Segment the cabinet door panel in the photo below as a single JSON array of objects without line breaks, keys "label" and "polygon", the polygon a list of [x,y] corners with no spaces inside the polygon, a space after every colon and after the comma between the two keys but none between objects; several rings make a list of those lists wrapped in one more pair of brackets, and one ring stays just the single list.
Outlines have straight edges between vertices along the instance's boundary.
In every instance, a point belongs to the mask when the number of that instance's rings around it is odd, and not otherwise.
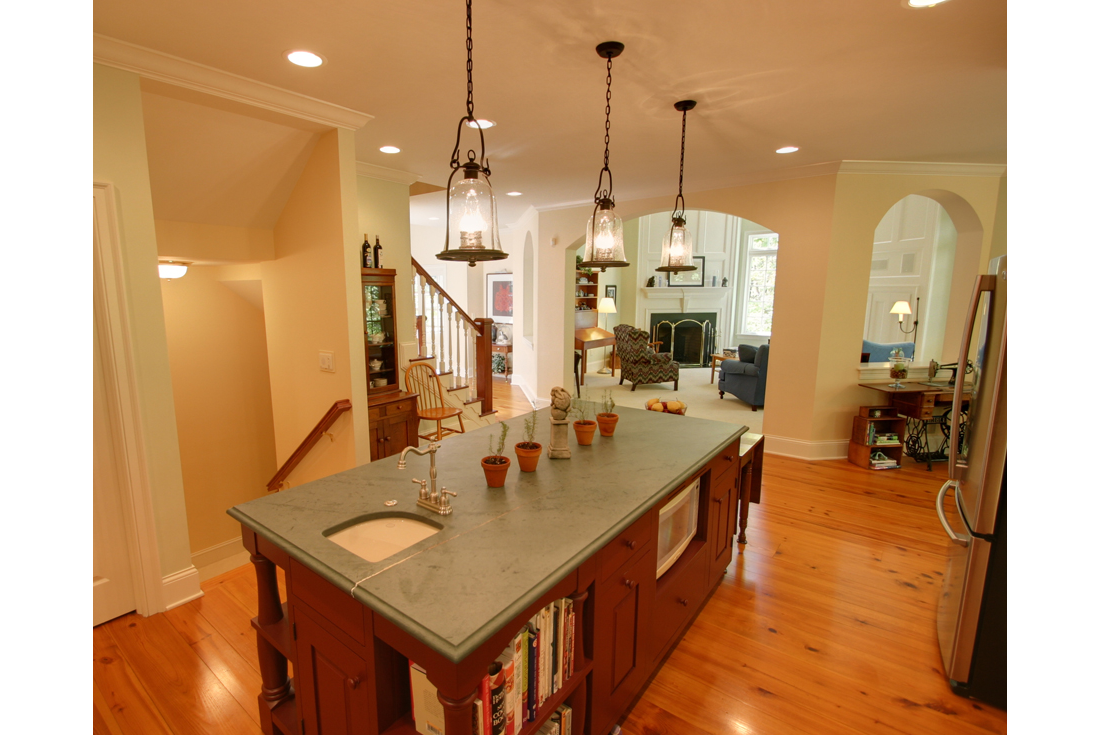
[{"label": "cabinet door panel", "polygon": [[656,556],[652,548],[648,548],[638,558],[598,587],[595,617],[595,631],[597,666],[593,684],[594,688],[592,710],[594,732],[599,728],[610,727],[611,721],[628,706],[645,682],[650,672],[653,652],[649,646],[656,578]]},{"label": "cabinet door panel", "polygon": [[296,695],[300,697],[301,716],[305,723],[306,735],[364,735],[369,732],[370,703],[369,694],[370,687],[368,666],[365,661],[329,634],[303,611],[296,610],[295,620],[298,633],[297,646],[298,661],[296,672],[301,683]]},{"label": "cabinet door panel", "polygon": [[736,511],[737,487],[740,472],[724,472],[711,487],[711,514],[709,523],[711,551],[710,580],[712,585],[719,580],[732,560],[734,527],[732,523]]}]

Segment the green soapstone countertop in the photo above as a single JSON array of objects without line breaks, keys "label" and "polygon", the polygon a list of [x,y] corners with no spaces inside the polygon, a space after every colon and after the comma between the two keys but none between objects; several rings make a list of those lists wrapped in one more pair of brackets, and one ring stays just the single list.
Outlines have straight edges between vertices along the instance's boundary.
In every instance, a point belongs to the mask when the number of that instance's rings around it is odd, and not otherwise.
[{"label": "green soapstone countertop", "polygon": [[[228,514],[451,661],[459,662],[744,433],[746,426],[631,408],[616,408],[620,418],[613,438],[595,435],[592,446],[580,446],[569,426],[570,459],[549,459],[550,409],[537,410],[538,424],[535,440],[544,448],[535,473],[520,472],[513,445],[523,440],[524,415],[511,419],[505,454],[512,460],[504,488],[488,489],[479,460],[488,454],[489,433],[499,436],[499,424],[445,438],[437,453],[438,486],[458,493],[449,517],[416,506],[418,486],[411,479],[429,479],[429,457],[408,453],[406,470],[397,470],[398,456],[393,456],[230,508]],[[412,515],[441,524],[444,530],[379,562],[366,561],[326,538],[322,533],[359,516],[390,512]],[[383,502],[394,499],[399,502],[390,508]]]}]

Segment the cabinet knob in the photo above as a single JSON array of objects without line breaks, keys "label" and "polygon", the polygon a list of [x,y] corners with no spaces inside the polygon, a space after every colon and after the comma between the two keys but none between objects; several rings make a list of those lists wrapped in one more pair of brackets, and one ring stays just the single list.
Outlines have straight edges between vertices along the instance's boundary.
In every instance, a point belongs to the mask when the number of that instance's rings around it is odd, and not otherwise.
[{"label": "cabinet knob", "polygon": [[724,459],[731,462],[734,461],[734,457],[731,455],[724,455]]},{"label": "cabinet knob", "polygon": [[632,540],[624,540],[624,544],[630,549],[633,550],[635,549],[637,545],[636,541]]},{"label": "cabinet knob", "polygon": [[721,503],[721,499],[716,497],[711,500],[715,503]]},{"label": "cabinet knob", "polygon": [[624,578],[623,583],[630,589],[634,589],[637,585],[636,581]]},{"label": "cabinet knob", "polygon": [[687,600],[682,598],[678,598],[678,603],[682,606],[686,608],[689,604]]},{"label": "cabinet knob", "polygon": [[385,440],[387,442],[391,441],[391,437],[386,435]]},{"label": "cabinet knob", "polygon": [[356,689],[360,684],[360,680],[358,676],[354,677],[348,677],[347,682],[348,686],[352,689]]}]

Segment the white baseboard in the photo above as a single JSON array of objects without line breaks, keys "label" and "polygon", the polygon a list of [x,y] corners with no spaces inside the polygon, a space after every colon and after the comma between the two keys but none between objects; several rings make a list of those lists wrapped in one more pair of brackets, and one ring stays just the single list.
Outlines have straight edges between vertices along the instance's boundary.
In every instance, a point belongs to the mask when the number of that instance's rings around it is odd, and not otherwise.
[{"label": "white baseboard", "polygon": [[236,537],[226,541],[196,552],[191,555],[193,565],[198,571],[200,582],[230,571],[250,562],[250,554],[243,546],[240,538]]},{"label": "white baseboard", "polygon": [[528,401],[537,409],[548,407],[550,404],[550,399],[538,397],[521,376],[513,374],[513,384],[519,387]]},{"label": "white baseboard", "polygon": [[766,435],[765,454],[774,454],[815,461],[820,460],[847,459],[848,440],[836,440],[810,441],[776,436],[769,434]]},{"label": "white baseboard", "polygon": [[198,571],[193,565],[185,569],[162,577],[162,599],[165,611],[171,609],[203,596]]}]

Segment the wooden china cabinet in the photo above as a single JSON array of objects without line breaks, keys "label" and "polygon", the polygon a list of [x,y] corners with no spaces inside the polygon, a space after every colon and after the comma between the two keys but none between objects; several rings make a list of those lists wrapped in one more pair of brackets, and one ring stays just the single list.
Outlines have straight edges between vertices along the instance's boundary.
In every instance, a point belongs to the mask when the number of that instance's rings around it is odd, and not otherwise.
[{"label": "wooden china cabinet", "polygon": [[396,454],[408,446],[418,446],[417,395],[401,391],[397,344],[397,307],[395,295],[396,269],[365,269],[361,271],[364,318],[364,340],[367,368],[370,439],[372,461]]}]

